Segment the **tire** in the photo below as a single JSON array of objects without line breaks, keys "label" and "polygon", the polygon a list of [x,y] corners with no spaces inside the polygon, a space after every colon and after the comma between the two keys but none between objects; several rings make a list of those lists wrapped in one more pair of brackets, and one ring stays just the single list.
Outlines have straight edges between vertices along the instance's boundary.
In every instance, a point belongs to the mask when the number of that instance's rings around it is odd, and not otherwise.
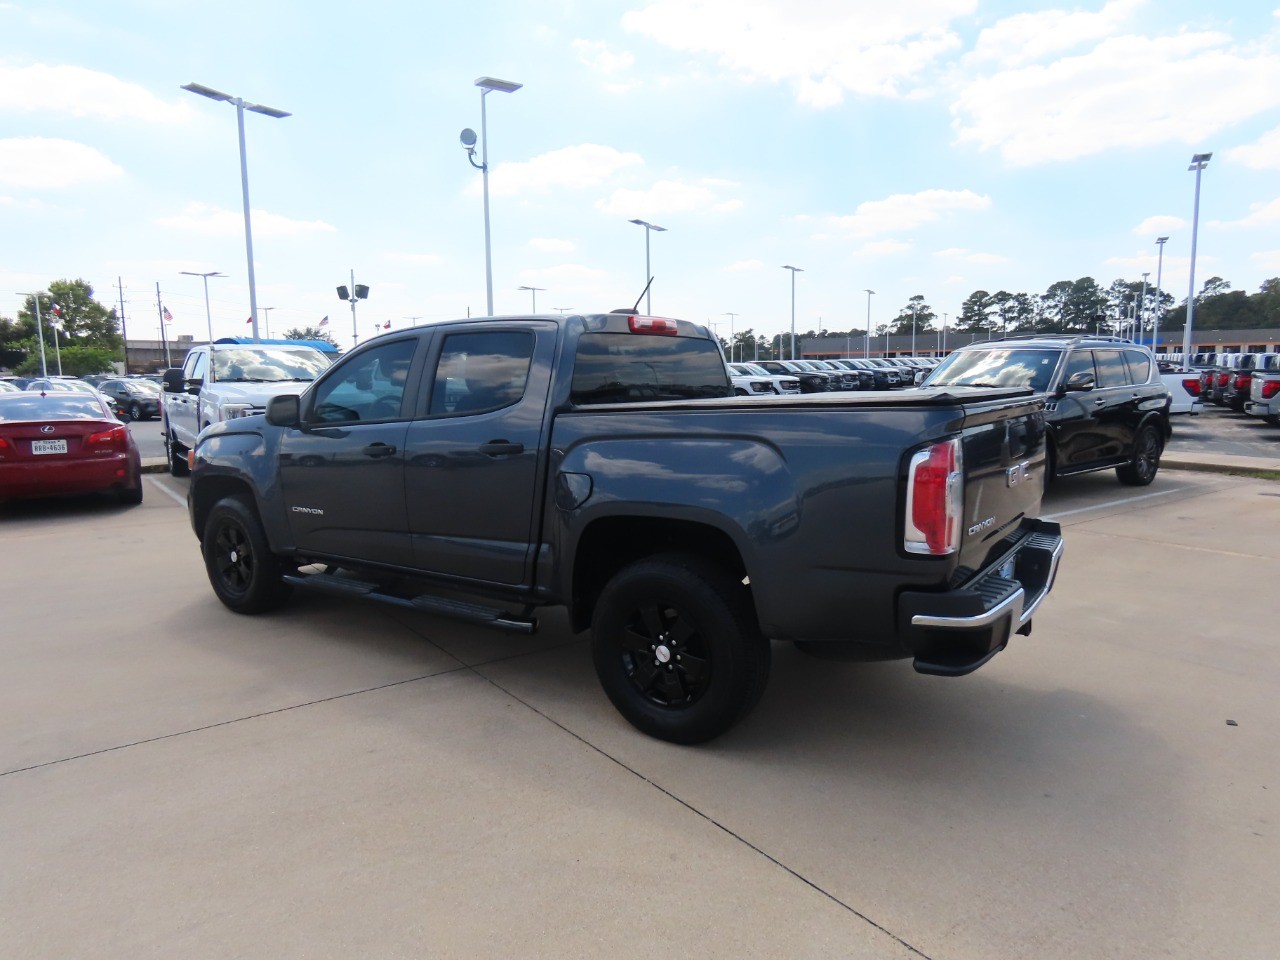
[{"label": "tire", "polygon": [[1117,477],[1121,484],[1129,486],[1147,486],[1154,480],[1159,468],[1159,463],[1163,447],[1163,442],[1156,428],[1149,424],[1140,429],[1135,439],[1134,449],[1130,462],[1116,468]]},{"label": "tire", "polygon": [[171,434],[165,433],[165,444],[169,465],[170,473],[175,477],[185,477],[190,475],[190,467],[186,458],[186,450],[173,439]]},{"label": "tire", "polygon": [[645,734],[673,743],[690,744],[705,742],[725,732],[754,707],[764,690],[770,668],[771,644],[760,632],[747,588],[718,566],[696,557],[672,554],[642,559],[622,569],[606,585],[597,603],[592,624],[592,648],[596,672],[607,696],[626,720]]},{"label": "tire", "polygon": [[129,406],[129,415],[133,421],[139,421],[143,419],[142,409],[140,404],[135,401]]},{"label": "tire", "polygon": [[134,484],[117,491],[117,498],[122,505],[131,506],[135,506],[143,503],[143,483],[141,473],[135,479]]},{"label": "tire", "polygon": [[1274,427],[1280,427],[1280,416],[1276,415],[1267,415],[1262,418],[1267,425]]},{"label": "tire", "polygon": [[289,588],[282,578],[284,568],[279,559],[271,551],[257,514],[242,498],[233,496],[218,501],[211,510],[204,528],[201,548],[210,582],[220,601],[232,611],[243,614],[261,613],[276,607],[288,596]]}]

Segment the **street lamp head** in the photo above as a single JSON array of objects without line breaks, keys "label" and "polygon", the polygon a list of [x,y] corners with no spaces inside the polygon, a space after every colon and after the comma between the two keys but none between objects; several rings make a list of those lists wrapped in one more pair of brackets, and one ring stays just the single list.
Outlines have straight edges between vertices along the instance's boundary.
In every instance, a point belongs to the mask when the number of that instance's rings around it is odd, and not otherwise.
[{"label": "street lamp head", "polygon": [[230,95],[198,83],[192,82],[181,86],[180,88],[214,100],[227,102],[233,99]]},{"label": "street lamp head", "polygon": [[477,140],[477,136],[474,130],[465,127],[461,132],[459,138],[461,145],[473,154]]},{"label": "street lamp head", "polygon": [[489,77],[482,77],[475,80],[475,85],[482,88],[487,91],[494,91],[510,93],[522,88],[523,84]]},{"label": "street lamp head", "polygon": [[291,113],[265,105],[245,103],[243,108],[249,111],[279,119],[291,116]]},{"label": "street lamp head", "polygon": [[205,277],[223,277],[227,275],[217,271],[206,272],[184,271],[180,271],[180,275],[187,275]]},{"label": "street lamp head", "polygon": [[632,219],[629,221],[633,224],[643,226],[649,230],[660,232],[666,232],[667,228],[650,223],[641,219]]},{"label": "street lamp head", "polygon": [[354,284],[354,296],[358,299],[367,299],[369,296],[369,286],[362,284]]},{"label": "street lamp head", "polygon": [[781,269],[786,269],[792,271],[793,273],[798,272],[804,272],[805,269],[790,265],[782,265]]},{"label": "street lamp head", "polygon": [[1162,245],[1168,241],[1169,237],[1167,235],[1162,237],[1158,237],[1155,242],[1160,245]]},{"label": "street lamp head", "polygon": [[534,291],[541,292],[546,290],[548,288],[542,288],[534,286],[523,285],[516,288],[520,291]]},{"label": "street lamp head", "polygon": [[1213,154],[1211,153],[1200,153],[1194,154],[1191,160],[1191,164],[1188,168],[1189,171],[1195,171],[1202,170],[1208,163]]},{"label": "street lamp head", "polygon": [[870,295],[874,295],[876,291],[869,289],[864,289],[864,292],[868,293]]}]

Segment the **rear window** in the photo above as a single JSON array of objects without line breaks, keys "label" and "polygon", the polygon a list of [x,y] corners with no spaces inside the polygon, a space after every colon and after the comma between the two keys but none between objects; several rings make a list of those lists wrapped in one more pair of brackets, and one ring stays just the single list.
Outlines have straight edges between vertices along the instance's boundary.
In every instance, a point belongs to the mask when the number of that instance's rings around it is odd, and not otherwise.
[{"label": "rear window", "polygon": [[718,347],[713,341],[700,338],[619,333],[587,333],[579,339],[570,399],[576,405],[658,400],[694,399],[733,396],[733,390]]},{"label": "rear window", "polygon": [[43,395],[25,392],[21,394],[5,394],[0,397],[0,421],[15,422],[67,419],[96,420],[108,419],[109,415],[104,410],[102,405],[96,398],[76,392],[60,392]]}]

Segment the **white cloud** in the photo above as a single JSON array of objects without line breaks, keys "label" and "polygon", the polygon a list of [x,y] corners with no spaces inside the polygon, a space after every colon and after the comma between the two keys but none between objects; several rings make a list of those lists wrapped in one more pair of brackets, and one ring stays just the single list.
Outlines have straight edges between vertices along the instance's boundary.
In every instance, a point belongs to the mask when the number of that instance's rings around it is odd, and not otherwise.
[{"label": "white cloud", "polygon": [[1159,215],[1144,219],[1132,232],[1136,235],[1154,237],[1160,235],[1170,234],[1182,229],[1186,226],[1186,221],[1179,217],[1167,215]]},{"label": "white cloud", "polygon": [[435,264],[444,262],[444,258],[438,254],[428,253],[396,252],[388,252],[383,255],[385,259],[391,262],[418,264]]},{"label": "white cloud", "polygon": [[98,150],[74,141],[36,137],[0,140],[0,183],[33,189],[71,187],[79,184],[100,182],[122,176],[123,170]]},{"label": "white cloud", "polygon": [[1251,254],[1251,260],[1258,265],[1259,268],[1267,272],[1280,273],[1280,249],[1268,251],[1259,251]]},{"label": "white cloud", "polygon": [[35,64],[27,67],[0,66],[0,110],[34,113],[61,113],[104,120],[135,119],[160,123],[184,123],[194,116],[193,108],[184,103],[163,101],[141,86],[119,79],[113,75],[76,66]]},{"label": "white cloud", "polygon": [[1266,202],[1255,203],[1250,205],[1250,213],[1244,218],[1234,221],[1209,221],[1211,226],[1223,228],[1245,228],[1269,225],[1280,220],[1280,198]]},{"label": "white cloud", "polygon": [[725,272],[732,272],[730,273],[755,271],[761,269],[763,266],[762,260],[754,259],[737,261],[724,268]]},{"label": "white cloud", "polygon": [[[497,165],[490,176],[490,192],[496,196],[520,196],[532,193],[546,193],[557,188],[586,188],[600,185],[625,168],[644,165],[643,158],[637,153],[619,151],[611,147],[594,144],[581,144],[549,152],[523,162],[510,162]],[[472,181],[468,189],[470,193],[477,194],[483,189],[477,178]]]},{"label": "white cloud", "polygon": [[[1255,143],[1230,149],[1224,152],[1225,159],[1236,162],[1253,169],[1270,170],[1280,170],[1280,126],[1261,136]],[[1280,18],[1280,9],[1275,13]]]},{"label": "white cloud", "polygon": [[570,241],[553,238],[531,238],[528,242],[529,246],[540,252],[549,253],[569,253],[576,250],[576,244]]},{"label": "white cloud", "polygon": [[914,245],[909,242],[889,239],[866,243],[856,251],[857,255],[863,256],[890,255],[905,252],[912,249]]},{"label": "white cloud", "polygon": [[947,26],[953,20],[976,10],[977,0],[902,0],[893,4],[835,4],[818,0],[658,0],[622,16],[623,27],[678,51],[711,56],[726,70],[756,81],[790,84],[800,102],[818,109],[837,106],[847,94],[899,95],[941,56],[958,48],[961,41]]},{"label": "white cloud", "polygon": [[634,63],[634,56],[627,51],[613,52],[605,42],[575,39],[571,45],[581,63],[600,73],[608,75],[629,69]]},{"label": "white cloud", "polygon": [[574,263],[566,263],[536,271],[536,277],[531,274],[527,278],[558,281],[564,284],[602,279],[609,274],[604,270]]},{"label": "white cloud", "polygon": [[1112,36],[1084,54],[977,77],[966,84],[951,107],[957,140],[985,150],[998,149],[1006,161],[1017,166],[1075,159],[1113,149],[1175,142],[1197,148],[1214,133],[1280,105],[1280,56],[1265,45],[1237,46],[1223,33],[1187,32],[1165,37]]},{"label": "white cloud", "polygon": [[[243,235],[244,228],[243,212],[223,209],[200,203],[191,203],[178,215],[156,219],[157,225],[207,236],[229,236]],[[302,221],[255,209],[251,213],[254,236],[273,237],[295,237],[307,234],[337,232],[335,227],[323,221]]]},{"label": "white cloud", "polygon": [[1015,66],[1036,61],[1074,48],[1088,42],[1102,40],[1134,22],[1139,11],[1147,4],[1147,0],[1112,0],[1099,11],[1079,10],[1046,10],[1012,15],[981,31],[971,56],[975,60],[997,62],[1004,66]]},{"label": "white cloud", "polygon": [[607,200],[597,201],[596,208],[607,214],[638,218],[660,217],[667,214],[706,211],[720,213],[731,212],[742,207],[742,201],[737,199],[722,199],[716,189],[725,182],[713,180],[700,180],[696,182],[661,180],[646,190],[616,189]]},{"label": "white cloud", "polygon": [[936,256],[944,257],[969,263],[984,265],[995,265],[1010,263],[1008,258],[1000,255],[969,250],[964,248],[948,248],[934,252]]},{"label": "white cloud", "polygon": [[853,215],[829,217],[827,222],[832,228],[854,236],[869,236],[907,231],[921,224],[937,220],[944,214],[955,211],[979,211],[988,209],[991,205],[990,197],[965,190],[958,191],[932,189],[913,194],[897,194],[880,201],[868,201],[859,205]]}]

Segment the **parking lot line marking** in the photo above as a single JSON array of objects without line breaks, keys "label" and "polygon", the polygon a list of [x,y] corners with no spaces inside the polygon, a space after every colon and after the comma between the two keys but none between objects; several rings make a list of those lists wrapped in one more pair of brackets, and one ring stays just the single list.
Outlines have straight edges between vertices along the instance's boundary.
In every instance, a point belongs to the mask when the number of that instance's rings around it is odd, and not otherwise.
[{"label": "parking lot line marking", "polygon": [[186,499],[171,489],[164,483],[149,476],[143,478],[150,481],[153,486],[161,491],[174,500],[181,506],[186,507]]},{"label": "parking lot line marking", "polygon": [[1077,509],[1042,515],[1040,519],[1053,520],[1077,514],[1107,509],[1111,507],[1121,506],[1157,497],[1166,496],[1188,490],[1193,488],[1174,488],[1174,489],[1152,493],[1141,496],[1116,500]]}]

